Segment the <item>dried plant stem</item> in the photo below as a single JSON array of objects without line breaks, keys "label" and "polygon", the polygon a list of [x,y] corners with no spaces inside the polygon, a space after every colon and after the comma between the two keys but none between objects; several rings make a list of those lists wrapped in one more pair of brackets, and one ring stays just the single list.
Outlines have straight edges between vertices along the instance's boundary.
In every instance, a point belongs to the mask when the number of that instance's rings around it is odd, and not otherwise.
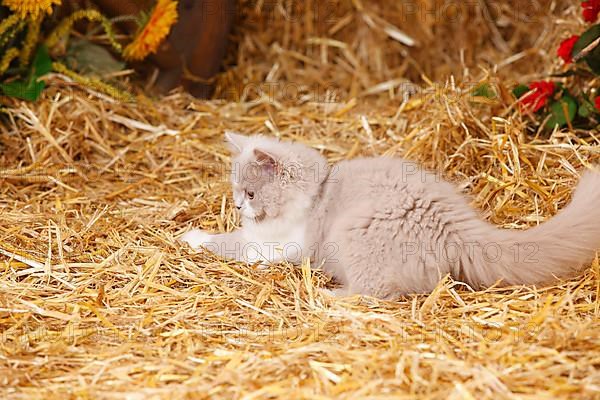
[{"label": "dried plant stem", "polygon": [[123,47],[117,42],[113,31],[111,22],[99,12],[95,10],[81,10],[75,12],[60,23],[49,36],[46,41],[46,45],[50,48],[54,46],[58,41],[69,33],[76,22],[82,20],[97,21],[101,23],[104,28],[110,43],[115,50],[120,53]]},{"label": "dried plant stem", "polygon": [[53,70],[67,76],[83,86],[99,91],[116,99],[124,101],[132,101],[133,97],[128,93],[122,91],[113,86],[98,79],[83,76],[71,70],[63,64],[59,62],[54,62],[52,65]]},{"label": "dried plant stem", "polygon": [[5,53],[0,60],[0,76],[2,75],[6,72],[9,67],[11,62],[19,56],[20,52],[17,48],[9,48]]},{"label": "dried plant stem", "polygon": [[20,61],[21,67],[25,67],[29,65],[33,51],[39,40],[40,35],[40,31],[41,25],[43,21],[43,17],[40,17],[36,19],[30,19],[28,22],[28,29],[23,46],[21,50],[20,57]]},{"label": "dried plant stem", "polygon": [[18,25],[21,20],[19,16],[16,14],[12,14],[1,22],[0,23],[0,35],[4,35],[9,29],[16,25]]}]

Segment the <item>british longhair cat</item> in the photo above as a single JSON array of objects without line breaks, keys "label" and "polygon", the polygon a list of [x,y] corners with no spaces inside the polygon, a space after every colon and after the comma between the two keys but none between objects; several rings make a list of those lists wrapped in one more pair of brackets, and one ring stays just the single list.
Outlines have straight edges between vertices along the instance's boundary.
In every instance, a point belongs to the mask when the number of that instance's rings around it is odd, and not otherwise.
[{"label": "british longhair cat", "polygon": [[406,294],[430,292],[446,274],[475,288],[482,288],[500,281],[508,285],[545,283],[574,273],[593,259],[600,242],[600,174],[590,171],[585,173],[569,205],[549,221],[525,231],[499,229],[479,217],[462,194],[436,174],[424,171],[414,163],[398,158],[363,158],[340,162],[330,167],[318,151],[301,144],[260,136],[245,136],[227,132],[226,139],[234,155],[231,177],[234,203],[242,215],[242,228],[231,233],[211,234],[198,230],[190,230],[181,239],[194,248],[206,249],[224,257],[265,264],[285,260],[296,264],[306,257],[343,285],[335,295],[362,294],[387,299]]}]

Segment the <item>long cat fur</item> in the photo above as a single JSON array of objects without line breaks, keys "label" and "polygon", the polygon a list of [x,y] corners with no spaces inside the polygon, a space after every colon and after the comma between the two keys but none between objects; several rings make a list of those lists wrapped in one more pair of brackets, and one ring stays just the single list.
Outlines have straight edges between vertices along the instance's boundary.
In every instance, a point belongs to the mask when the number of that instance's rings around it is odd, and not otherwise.
[{"label": "long cat fur", "polygon": [[276,262],[285,259],[296,264],[304,257],[310,257],[314,265],[332,275],[343,287],[336,292],[341,295],[360,294],[389,299],[405,294],[430,292],[447,273],[477,289],[487,287],[499,281],[504,285],[541,284],[572,275],[591,262],[600,243],[600,174],[591,171],[585,172],[569,205],[548,221],[528,230],[504,230],[482,220],[468,202],[451,184],[401,158],[360,158],[329,165],[319,152],[301,144],[264,137],[226,133],[226,139],[234,155],[232,174],[234,201],[242,216],[242,228],[231,233],[212,235],[199,230],[188,231],[181,239],[195,248],[205,248],[224,256],[250,262]]}]

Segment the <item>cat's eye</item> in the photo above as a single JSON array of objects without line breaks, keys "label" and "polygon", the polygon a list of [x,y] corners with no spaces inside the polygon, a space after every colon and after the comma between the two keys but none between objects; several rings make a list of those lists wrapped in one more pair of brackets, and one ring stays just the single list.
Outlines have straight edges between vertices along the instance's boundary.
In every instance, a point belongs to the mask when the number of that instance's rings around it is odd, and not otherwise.
[{"label": "cat's eye", "polygon": [[253,200],[254,198],[255,193],[252,191],[247,191],[247,195],[250,200]]}]

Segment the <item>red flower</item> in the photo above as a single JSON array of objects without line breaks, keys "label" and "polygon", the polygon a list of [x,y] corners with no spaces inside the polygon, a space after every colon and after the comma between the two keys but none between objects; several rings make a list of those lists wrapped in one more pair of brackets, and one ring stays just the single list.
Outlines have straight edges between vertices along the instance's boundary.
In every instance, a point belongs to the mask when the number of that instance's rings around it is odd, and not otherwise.
[{"label": "red flower", "polygon": [[572,54],[575,43],[579,40],[580,36],[574,35],[569,38],[562,41],[557,51],[557,55],[567,64],[571,63],[573,60]]},{"label": "red flower", "polygon": [[595,107],[598,112],[600,112],[600,96],[599,96],[595,98],[594,103]]},{"label": "red flower", "polygon": [[530,92],[521,97],[520,102],[523,108],[527,109],[529,111],[536,112],[543,107],[548,103],[548,99],[554,94],[556,87],[554,83],[549,81],[538,81],[536,82],[532,82],[529,86]]},{"label": "red flower", "polygon": [[586,22],[595,22],[600,12],[600,0],[589,0],[587,1],[582,1],[581,5],[583,9],[583,17]]}]

